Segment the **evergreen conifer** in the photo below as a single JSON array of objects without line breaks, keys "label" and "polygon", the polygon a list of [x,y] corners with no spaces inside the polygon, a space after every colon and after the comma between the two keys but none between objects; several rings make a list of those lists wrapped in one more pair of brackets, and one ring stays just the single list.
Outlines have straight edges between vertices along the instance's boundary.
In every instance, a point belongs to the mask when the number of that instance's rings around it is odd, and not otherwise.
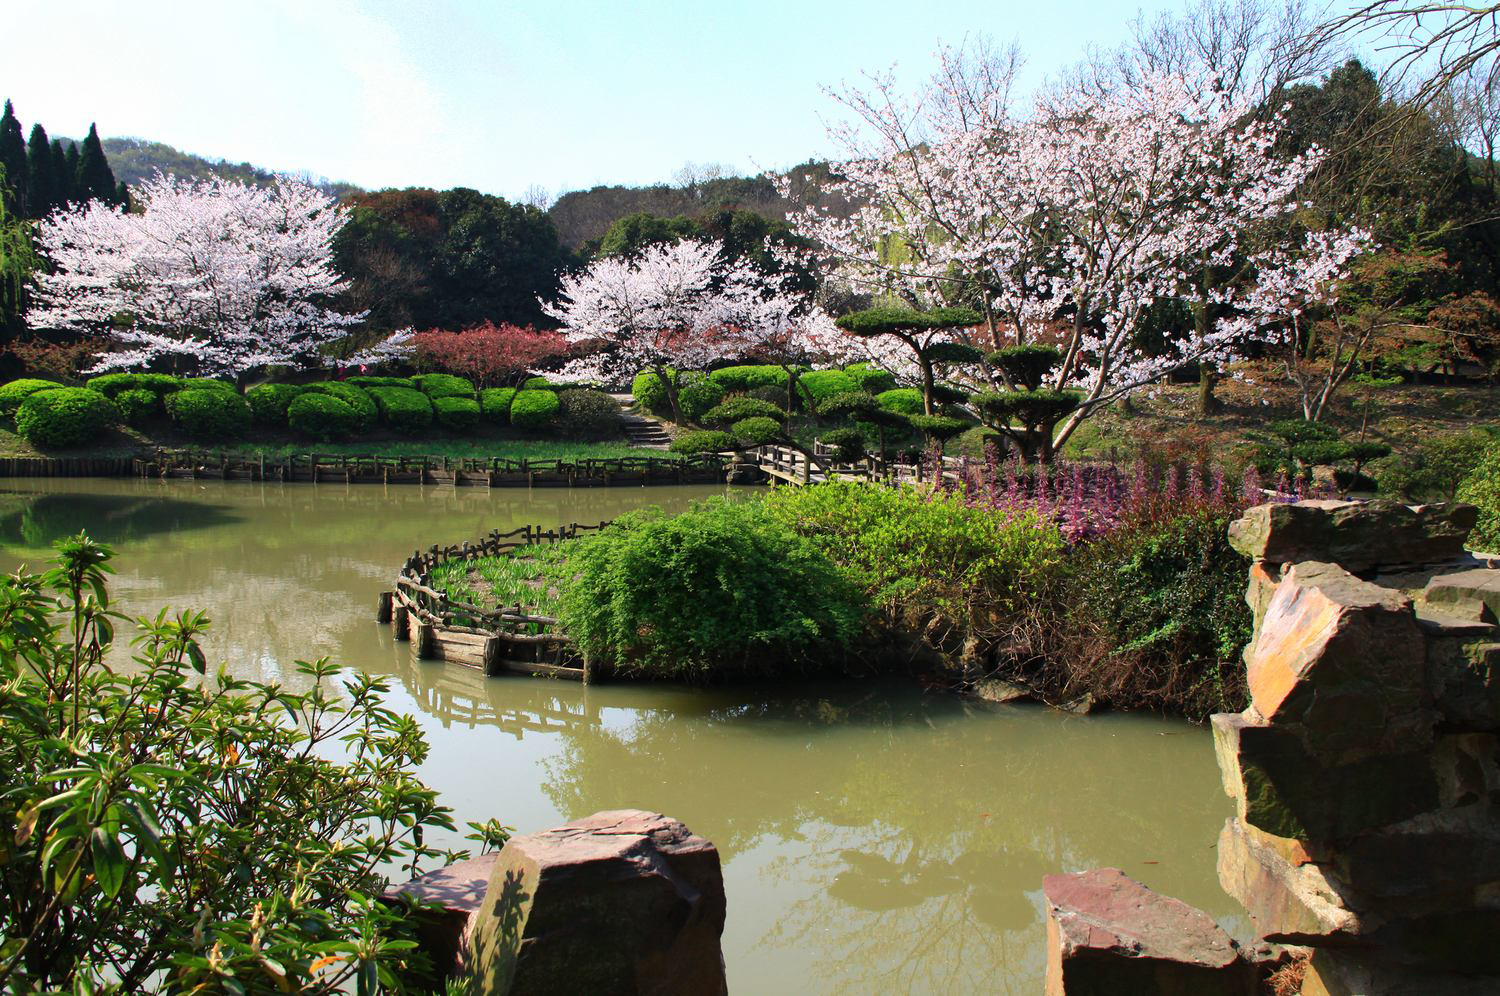
[{"label": "evergreen conifer", "polygon": [[109,203],[115,203],[118,195],[115,179],[106,159],[95,125],[91,124],[88,134],[82,145],[79,178],[78,198],[96,199]]},{"label": "evergreen conifer", "polygon": [[27,168],[28,181],[26,217],[41,218],[48,214],[58,202],[51,150],[51,144],[44,128],[39,122],[32,127],[28,143]]},{"label": "evergreen conifer", "polygon": [[21,126],[14,113],[11,101],[7,100],[0,118],[0,165],[4,170],[9,201],[8,206],[13,215],[21,216],[24,209],[28,169],[25,141],[22,136]]},{"label": "evergreen conifer", "polygon": [[64,206],[74,199],[75,174],[72,170],[61,140],[54,138],[51,143],[52,174],[54,186],[54,203],[58,206]]}]

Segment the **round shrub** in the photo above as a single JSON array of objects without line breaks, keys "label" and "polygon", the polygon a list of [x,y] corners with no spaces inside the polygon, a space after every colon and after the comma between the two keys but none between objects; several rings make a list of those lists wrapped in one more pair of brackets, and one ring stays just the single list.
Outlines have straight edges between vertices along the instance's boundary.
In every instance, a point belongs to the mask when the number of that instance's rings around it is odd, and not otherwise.
[{"label": "round shrub", "polygon": [[363,375],[348,377],[345,382],[365,388],[376,387],[399,387],[415,389],[417,384],[410,378],[383,376],[368,376]]},{"label": "round shrub", "polygon": [[895,377],[887,371],[872,367],[867,362],[846,367],[844,371],[854,382],[860,390],[877,395],[897,388]]},{"label": "round shrub", "polygon": [[778,386],[785,388],[788,376],[786,370],[777,365],[744,365],[721,368],[710,373],[709,377],[727,391],[734,392],[746,392],[759,387]]},{"label": "round shrub", "polygon": [[0,387],[0,415],[13,416],[29,396],[40,391],[57,389],[63,387],[58,382],[34,378],[24,378],[9,382]]},{"label": "round shrub", "polygon": [[[182,391],[189,390],[213,390],[235,394],[239,393],[235,385],[224,380],[213,378],[187,378],[175,379],[174,389]],[[171,393],[170,389],[163,393]]]},{"label": "round shrub", "polygon": [[479,403],[472,398],[449,396],[432,397],[432,403],[438,424],[451,431],[463,433],[472,432],[481,420],[481,409]]},{"label": "round shrub", "polygon": [[208,388],[192,388],[168,395],[165,400],[166,410],[176,424],[185,431],[196,438],[207,440],[233,439],[243,435],[251,423],[251,409],[243,397],[234,392]]},{"label": "round shrub", "polygon": [[801,375],[797,381],[802,395],[812,402],[814,408],[825,399],[837,394],[856,392],[860,389],[854,379],[842,370],[814,370]]},{"label": "round shrub", "polygon": [[866,454],[865,440],[863,434],[854,429],[838,429],[823,434],[820,441],[834,450],[835,459],[841,462],[854,462],[863,458]]},{"label": "round shrub", "polygon": [[678,402],[682,418],[689,422],[699,422],[706,413],[723,401],[725,392],[721,386],[704,375],[696,374],[679,378]]},{"label": "round shrub", "polygon": [[85,386],[113,398],[127,390],[149,390],[159,398],[182,389],[183,380],[173,375],[158,373],[113,373],[94,377],[85,382]]},{"label": "round shrub", "polygon": [[703,430],[685,433],[672,441],[669,448],[673,452],[687,454],[695,454],[719,452],[735,449],[735,439],[730,433],[717,430]]},{"label": "round shrub", "polygon": [[746,392],[744,397],[767,402],[784,411],[788,401],[788,394],[786,386],[763,386],[753,388]]},{"label": "round shrub", "polygon": [[416,432],[428,428],[432,423],[434,416],[432,404],[427,395],[413,388],[389,387],[375,387],[367,392],[377,407],[381,421],[397,432]]},{"label": "round shrub", "polygon": [[781,435],[781,425],[777,420],[767,417],[757,416],[740,420],[732,425],[731,432],[741,446],[759,446],[775,442]]},{"label": "round shrub", "polygon": [[287,423],[288,407],[293,399],[304,393],[304,389],[301,385],[285,384],[261,384],[246,392],[245,397],[251,408],[253,417],[256,422],[267,425],[283,425]]},{"label": "round shrub", "polygon": [[475,388],[471,381],[461,377],[442,373],[417,374],[411,378],[419,390],[431,398],[442,397],[475,397]]},{"label": "round shrub", "polygon": [[783,421],[787,418],[786,412],[773,403],[749,397],[736,397],[719,404],[704,414],[701,420],[706,425],[727,425],[749,418],[760,417]]},{"label": "round shrub", "polygon": [[549,390],[524,389],[517,392],[511,404],[510,415],[512,425],[519,429],[528,430],[538,430],[546,427],[555,420],[560,409],[560,404],[557,393]]},{"label": "round shrub", "polygon": [[338,398],[355,411],[360,419],[358,431],[362,432],[375,422],[378,415],[378,408],[368,392],[364,388],[344,382],[334,381],[325,381],[303,385],[304,392],[318,393]]},{"label": "round shrub", "polygon": [[480,392],[480,403],[481,411],[485,419],[495,424],[508,425],[511,405],[518,389],[512,387],[498,387],[496,388],[487,388]]},{"label": "round shrub", "polygon": [[654,509],[624,514],[609,528],[578,542],[569,554],[566,569],[571,578],[562,586],[560,618],[567,633],[592,660],[637,675],[703,681],[747,674],[779,674],[834,668],[844,661],[844,647],[861,634],[869,602],[854,584],[811,542],[771,517],[759,503],[712,499],[669,518]]},{"label": "round shrub", "polygon": [[632,382],[631,393],[637,405],[644,410],[659,413],[668,409],[668,394],[666,385],[660,376],[653,371],[647,370],[639,372]]},{"label": "round shrub", "polygon": [[294,396],[286,408],[286,421],[290,428],[300,434],[325,441],[351,438],[360,431],[363,421],[359,413],[351,406],[333,395],[314,392],[309,392]]},{"label": "round shrub", "polygon": [[113,400],[120,413],[121,421],[133,427],[140,427],[155,417],[163,413],[163,405],[157,394],[150,390],[142,388],[135,388],[118,392]]},{"label": "round shrub", "polygon": [[924,404],[922,392],[914,388],[897,388],[879,393],[876,399],[881,407],[906,415],[915,415],[924,413]]},{"label": "round shrub", "polygon": [[15,420],[18,434],[37,447],[62,448],[77,446],[94,441],[100,433],[118,420],[119,413],[113,402],[100,392],[85,388],[56,387],[30,393],[16,412]]},{"label": "round shrub", "polygon": [[558,392],[560,407],[558,421],[561,432],[569,437],[583,439],[593,439],[606,438],[618,435],[620,431],[619,404],[605,392],[589,389],[566,389]]},{"label": "round shrub", "polygon": [[1490,446],[1475,468],[1464,478],[1457,491],[1457,500],[1475,505],[1479,511],[1478,523],[1468,538],[1469,548],[1485,552],[1500,552],[1500,442]]},{"label": "round shrub", "polygon": [[525,380],[521,385],[521,389],[542,390],[560,390],[559,386],[551,384],[545,376],[533,376]]}]

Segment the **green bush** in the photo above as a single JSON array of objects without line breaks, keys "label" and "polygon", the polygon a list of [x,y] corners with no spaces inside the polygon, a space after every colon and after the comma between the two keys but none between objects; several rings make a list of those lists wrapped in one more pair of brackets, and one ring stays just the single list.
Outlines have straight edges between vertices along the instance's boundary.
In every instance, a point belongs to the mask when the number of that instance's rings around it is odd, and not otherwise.
[{"label": "green bush", "polygon": [[867,363],[850,365],[844,369],[844,373],[864,392],[877,395],[897,388],[895,377],[887,371],[872,367]]},{"label": "green bush", "polygon": [[480,403],[482,414],[486,420],[498,425],[509,425],[510,421],[509,415],[511,406],[517,391],[514,387],[485,388],[480,393]]},{"label": "green bush", "polygon": [[879,393],[876,399],[880,406],[888,410],[907,415],[915,415],[924,413],[923,393],[919,390],[914,388],[897,388]]},{"label": "green bush", "polygon": [[453,396],[439,396],[432,399],[433,408],[438,422],[441,426],[453,432],[466,433],[472,432],[479,424],[481,417],[481,409],[479,403],[472,398]]},{"label": "green bush", "polygon": [[521,385],[521,389],[542,390],[560,390],[559,386],[551,384],[545,376],[534,376],[526,379]]},{"label": "green bush", "polygon": [[743,365],[720,368],[709,373],[710,379],[729,392],[745,392],[762,387],[781,387],[783,399],[788,376],[786,369],[776,365]]},{"label": "green bush", "polygon": [[176,376],[158,373],[113,373],[93,377],[85,382],[85,386],[113,398],[126,390],[149,390],[159,398],[181,389],[183,381]]},{"label": "green bush", "polygon": [[851,463],[862,459],[866,454],[866,441],[863,434],[859,430],[846,428],[829,431],[822,434],[821,442],[834,449],[834,456],[837,462]]},{"label": "green bush", "polygon": [[15,422],[18,434],[37,447],[56,448],[76,447],[96,441],[99,434],[119,420],[119,413],[113,402],[100,392],[85,388],[56,387],[31,393],[22,403],[16,413]]},{"label": "green bush", "polygon": [[1494,437],[1483,430],[1475,429],[1464,432],[1431,436],[1412,449],[1382,461],[1374,467],[1381,494],[1408,501],[1454,500],[1458,488],[1483,458]]},{"label": "green bush", "polygon": [[735,439],[730,433],[717,430],[703,430],[684,433],[673,440],[669,447],[672,452],[687,454],[696,454],[721,452],[735,449]]},{"label": "green bush", "polygon": [[733,423],[731,431],[739,445],[749,447],[770,444],[782,437],[782,425],[775,419],[762,416],[754,416]]},{"label": "green bush", "polygon": [[670,518],[653,509],[626,513],[609,529],[577,542],[564,568],[560,615],[564,629],[591,660],[635,675],[705,681],[748,674],[780,674],[834,669],[844,662],[846,645],[860,635],[867,604],[859,591],[814,545],[766,513],[760,503],[711,499]]},{"label": "green bush", "polygon": [[985,459],[988,455],[989,447],[993,446],[997,454],[1004,454],[1006,450],[1006,436],[998,431],[985,426],[974,426],[959,435],[952,448],[955,455],[976,459]]},{"label": "green bush", "polygon": [[8,417],[14,416],[27,397],[39,391],[59,389],[63,386],[59,382],[34,378],[24,378],[9,382],[0,387],[0,413]]},{"label": "green bush", "polygon": [[[669,410],[668,391],[665,383],[654,371],[644,370],[637,374],[632,383],[632,395],[636,403],[642,410],[659,414]],[[675,372],[669,371],[669,374],[675,377]]]},{"label": "green bush", "polygon": [[607,393],[593,389],[572,388],[557,391],[560,407],[558,418],[559,429],[564,436],[580,439],[602,439],[618,436],[621,431],[618,403]]},{"label": "green bush", "polygon": [[196,390],[214,390],[239,395],[237,387],[232,383],[216,378],[183,378],[177,380],[173,387],[164,389],[163,394],[175,391]]},{"label": "green bush", "polygon": [[464,397],[473,398],[476,392],[473,383],[465,378],[443,373],[416,374],[411,379],[420,391],[432,398],[441,397]]},{"label": "green bush", "polygon": [[304,385],[303,391],[331,396],[341,400],[354,411],[360,420],[357,432],[364,432],[377,420],[379,409],[366,389],[342,381],[324,381]]},{"label": "green bush", "polygon": [[365,421],[354,408],[334,395],[317,392],[307,392],[293,398],[286,408],[286,423],[292,430],[306,436],[324,441],[347,439],[359,434]]},{"label": "green bush", "polygon": [[287,410],[292,400],[304,393],[304,388],[299,385],[287,384],[260,384],[246,392],[245,397],[251,408],[254,421],[261,424],[274,426],[287,424]]},{"label": "green bush", "polygon": [[415,389],[396,387],[375,387],[367,391],[378,410],[381,421],[395,431],[409,433],[419,432],[431,426],[434,416],[432,404],[428,396]]},{"label": "green bush", "polygon": [[773,403],[749,397],[734,397],[712,408],[701,417],[703,424],[713,426],[731,424],[747,418],[758,417],[769,418],[784,422],[788,416],[784,410]]},{"label": "green bush", "polygon": [[682,417],[687,422],[698,423],[705,414],[723,401],[725,392],[721,386],[702,374],[693,373],[679,376],[678,402]]},{"label": "green bush", "polygon": [[151,390],[140,388],[135,388],[119,392],[113,399],[123,422],[132,427],[141,427],[154,418],[165,413],[161,398]]},{"label": "green bush", "polygon": [[248,430],[252,417],[249,405],[240,394],[214,389],[195,388],[181,391],[168,395],[165,400],[166,410],[174,422],[187,433],[199,439],[214,441],[238,438]]},{"label": "green bush", "polygon": [[1468,545],[1470,549],[1500,554],[1500,442],[1490,446],[1481,460],[1465,478],[1457,491],[1457,500],[1475,505],[1479,511],[1478,523],[1470,535]]},{"label": "green bush", "polygon": [[345,382],[364,388],[377,387],[399,387],[416,389],[416,383],[410,378],[386,376],[352,376],[347,378]]},{"label": "green bush", "polygon": [[798,386],[803,396],[816,408],[824,400],[838,394],[855,392],[859,390],[858,384],[850,375],[840,370],[815,370],[802,374],[798,379]]},{"label": "green bush", "polygon": [[533,431],[543,429],[555,421],[561,406],[556,392],[547,390],[524,389],[517,392],[511,404],[510,415],[512,425],[519,429]]}]

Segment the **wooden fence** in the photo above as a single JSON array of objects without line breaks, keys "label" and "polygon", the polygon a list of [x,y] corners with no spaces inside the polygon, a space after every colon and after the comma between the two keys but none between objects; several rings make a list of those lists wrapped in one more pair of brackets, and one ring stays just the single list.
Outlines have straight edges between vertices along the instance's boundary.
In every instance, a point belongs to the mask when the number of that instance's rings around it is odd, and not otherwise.
[{"label": "wooden fence", "polygon": [[548,530],[530,525],[504,533],[497,530],[475,543],[467,543],[414,552],[400,571],[394,589],[380,594],[377,610],[378,621],[394,625],[394,638],[413,642],[418,658],[444,660],[475,668],[488,675],[510,672],[537,674],[587,681],[591,672],[555,618],[526,612],[520,605],[490,609],[456,599],[435,587],[431,574],[440,564],[506,555],[537,545],[556,543],[607,527],[607,521],[594,525],[571,524]]},{"label": "wooden fence", "polygon": [[65,457],[61,458],[45,457],[16,457],[0,458],[0,477],[122,477],[132,475],[135,461],[131,456],[119,457]]}]

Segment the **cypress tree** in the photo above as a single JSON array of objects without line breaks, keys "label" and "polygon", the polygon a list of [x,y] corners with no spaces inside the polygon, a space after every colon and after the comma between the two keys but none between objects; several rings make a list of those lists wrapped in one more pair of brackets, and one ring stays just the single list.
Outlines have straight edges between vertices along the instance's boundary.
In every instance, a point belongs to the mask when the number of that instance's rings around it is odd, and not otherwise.
[{"label": "cypress tree", "polygon": [[10,199],[9,204],[12,213],[22,217],[25,204],[28,167],[25,142],[22,136],[21,126],[14,113],[11,101],[7,100],[0,118],[0,165],[4,170]]},{"label": "cypress tree", "polygon": [[43,126],[38,123],[33,126],[28,143],[28,169],[27,216],[34,218],[44,217],[57,203],[57,193],[53,175],[51,145]]},{"label": "cypress tree", "polygon": [[76,141],[70,142],[67,152],[66,174],[68,178],[69,200],[73,202],[80,202],[87,199],[86,193],[80,181],[81,169],[81,159],[79,147]]},{"label": "cypress tree", "polygon": [[117,196],[116,181],[106,159],[95,125],[91,124],[88,134],[82,145],[78,194],[80,198],[95,199],[114,204]]},{"label": "cypress tree", "polygon": [[117,185],[116,190],[116,197],[114,203],[118,206],[125,208],[128,213],[131,203],[128,185],[124,181],[120,181]]},{"label": "cypress tree", "polygon": [[54,187],[54,203],[58,206],[65,206],[74,199],[74,175],[71,170],[63,144],[60,139],[53,139],[51,145],[52,172]]}]

